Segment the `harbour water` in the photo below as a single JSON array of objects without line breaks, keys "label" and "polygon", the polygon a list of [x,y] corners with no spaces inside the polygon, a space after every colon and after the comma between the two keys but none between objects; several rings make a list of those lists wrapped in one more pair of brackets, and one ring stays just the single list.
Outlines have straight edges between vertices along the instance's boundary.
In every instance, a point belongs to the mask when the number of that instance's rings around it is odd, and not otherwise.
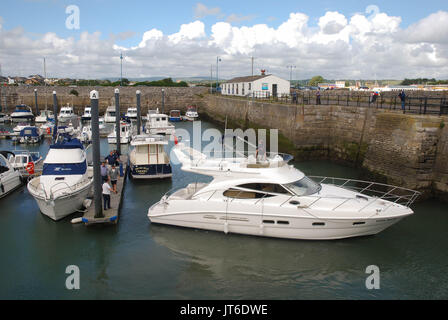
[{"label": "harbour water", "polygon": [[[36,203],[25,187],[0,200],[0,299],[448,299],[448,293],[448,204],[432,199],[414,204],[415,214],[375,236],[333,241],[303,241],[263,238],[164,226],[151,224],[147,217],[147,209],[170,189],[183,186],[197,180],[206,182],[209,178],[181,171],[179,165],[173,165],[173,179],[156,181],[128,181],[125,189],[119,225],[95,226],[73,225],[69,222],[76,214],[56,223],[41,214]],[[306,174],[356,178],[360,174],[355,169],[334,164],[327,161],[293,163]],[[67,290],[64,284],[68,275],[64,272],[69,264],[80,267],[80,290]],[[368,290],[365,285],[366,269],[371,264],[380,268],[380,290]],[[27,148],[45,155],[49,146],[49,139],[40,145]],[[0,140],[0,150],[15,150],[10,140]],[[101,140],[101,154],[106,155],[110,149],[106,139]],[[191,123],[179,123],[175,126],[191,130]],[[211,123],[202,122],[202,129],[214,127]]]}]

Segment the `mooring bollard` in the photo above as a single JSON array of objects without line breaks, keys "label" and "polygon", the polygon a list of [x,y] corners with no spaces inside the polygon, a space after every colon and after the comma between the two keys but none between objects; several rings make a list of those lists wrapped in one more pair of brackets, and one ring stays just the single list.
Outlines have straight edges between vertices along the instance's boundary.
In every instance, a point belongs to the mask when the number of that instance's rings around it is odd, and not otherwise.
[{"label": "mooring bollard", "polygon": [[37,98],[37,89],[34,89],[35,99],[36,117],[37,116],[39,115],[38,101]]},{"label": "mooring bollard", "polygon": [[56,91],[53,91],[53,112],[55,121],[54,125],[53,136],[53,140],[57,139],[56,138],[58,125],[58,104]]},{"label": "mooring bollard", "polygon": [[100,145],[99,122],[98,100],[99,98],[98,91],[93,90],[90,92],[91,108],[91,119],[92,141],[92,156],[94,180],[94,192],[95,218],[100,218],[104,217],[102,207],[102,182],[100,164]]},{"label": "mooring bollard", "polygon": [[140,135],[141,125],[141,114],[140,97],[141,93],[140,90],[138,90],[136,91],[137,109],[137,134]]},{"label": "mooring bollard", "polygon": [[121,118],[120,111],[119,92],[119,88],[115,89],[115,103],[116,109],[115,107],[116,119],[116,124],[115,122],[116,128],[116,149],[121,156],[121,129],[120,124]]}]

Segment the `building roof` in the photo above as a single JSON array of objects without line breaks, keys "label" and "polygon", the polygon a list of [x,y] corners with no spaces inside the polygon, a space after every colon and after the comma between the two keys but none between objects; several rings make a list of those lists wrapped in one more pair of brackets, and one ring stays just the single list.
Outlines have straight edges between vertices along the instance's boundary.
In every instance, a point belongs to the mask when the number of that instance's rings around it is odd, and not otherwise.
[{"label": "building roof", "polygon": [[224,83],[236,83],[247,82],[251,82],[264,78],[268,76],[270,76],[270,74],[266,74],[268,75],[257,75],[253,76],[237,77],[229,80]]}]

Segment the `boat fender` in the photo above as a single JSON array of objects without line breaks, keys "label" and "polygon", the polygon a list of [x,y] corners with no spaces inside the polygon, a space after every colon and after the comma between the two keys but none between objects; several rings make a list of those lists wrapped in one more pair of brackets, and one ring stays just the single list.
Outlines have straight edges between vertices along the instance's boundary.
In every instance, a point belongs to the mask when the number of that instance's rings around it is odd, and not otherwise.
[{"label": "boat fender", "polygon": [[70,221],[72,222],[70,223],[75,224],[83,222],[82,217],[77,217],[79,218],[75,218]]},{"label": "boat fender", "polygon": [[227,234],[228,234],[228,224],[227,220],[224,224],[224,233]]}]

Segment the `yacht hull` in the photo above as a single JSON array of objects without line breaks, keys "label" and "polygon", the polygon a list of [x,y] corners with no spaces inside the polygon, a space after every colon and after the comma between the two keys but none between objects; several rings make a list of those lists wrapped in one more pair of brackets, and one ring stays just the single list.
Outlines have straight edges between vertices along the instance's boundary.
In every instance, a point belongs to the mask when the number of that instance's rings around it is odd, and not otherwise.
[{"label": "yacht hull", "polygon": [[14,171],[13,173],[7,174],[2,174],[0,178],[0,198],[2,198],[13,192],[15,190],[22,186],[22,180],[21,180],[19,171]]},{"label": "yacht hull", "polygon": [[[128,137],[120,137],[120,144],[128,144],[130,142],[130,138]],[[111,144],[116,144],[117,142],[117,141],[116,137],[108,137],[108,143]]]},{"label": "yacht hull", "polygon": [[19,116],[11,115],[11,121],[16,123],[25,122],[29,122],[34,120],[34,116],[32,115],[27,115]]},{"label": "yacht hull", "polygon": [[374,235],[386,229],[401,220],[404,216],[391,218],[347,219],[319,219],[299,217],[283,216],[271,216],[251,214],[227,214],[224,212],[210,212],[163,214],[154,214],[150,208],[148,214],[149,220],[153,223],[164,224],[183,227],[216,231],[220,232],[289,239],[312,240],[331,240],[355,237]]},{"label": "yacht hull", "polygon": [[136,166],[131,163],[130,166],[130,173],[133,179],[155,179],[168,178],[172,177],[172,170],[170,164],[160,164],[144,165],[140,165]]},{"label": "yacht hull", "polygon": [[66,196],[56,198],[55,200],[46,200],[42,197],[33,194],[29,188],[29,190],[35,199],[38,205],[41,212],[45,215],[56,221],[57,221],[75,212],[83,207],[83,202],[88,196],[90,192],[92,183],[78,191]]}]

